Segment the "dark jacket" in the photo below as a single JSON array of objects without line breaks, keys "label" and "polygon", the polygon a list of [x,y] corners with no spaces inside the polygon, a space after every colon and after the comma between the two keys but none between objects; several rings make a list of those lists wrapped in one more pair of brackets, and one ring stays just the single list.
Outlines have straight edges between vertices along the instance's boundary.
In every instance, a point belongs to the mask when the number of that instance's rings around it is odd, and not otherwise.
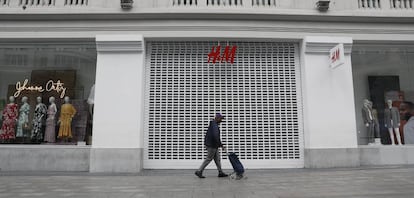
[{"label": "dark jacket", "polygon": [[216,148],[222,147],[222,145],[220,137],[220,129],[216,120],[211,120],[206,134],[205,137],[204,143],[207,147]]}]

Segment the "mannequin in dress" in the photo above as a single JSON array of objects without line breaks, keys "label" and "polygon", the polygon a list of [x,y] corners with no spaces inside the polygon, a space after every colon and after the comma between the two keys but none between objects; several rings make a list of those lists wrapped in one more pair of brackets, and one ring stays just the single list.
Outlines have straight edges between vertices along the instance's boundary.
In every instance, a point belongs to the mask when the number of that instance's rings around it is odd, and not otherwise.
[{"label": "mannequin in dress", "polygon": [[50,104],[47,110],[47,114],[46,125],[44,141],[46,142],[53,143],[57,140],[56,139],[55,128],[56,124],[55,120],[55,116],[57,112],[57,108],[55,103],[55,99],[53,96],[49,98],[49,102]]},{"label": "mannequin in dress", "polygon": [[27,130],[29,123],[29,119],[30,105],[27,103],[28,99],[26,96],[23,96],[22,99],[22,105],[19,110],[19,117],[17,125],[16,137],[26,137],[29,135],[24,131]]},{"label": "mannequin in dress", "polygon": [[71,127],[72,119],[76,113],[76,110],[70,102],[70,99],[67,95],[64,99],[64,102],[66,102],[62,105],[61,110],[60,117],[58,123],[60,123],[59,133],[58,134],[58,138],[63,139],[66,141],[72,138],[72,132]]},{"label": "mannequin in dress", "polygon": [[32,131],[32,137],[31,137],[33,141],[40,142],[43,140],[43,129],[44,121],[46,117],[47,109],[46,105],[42,103],[42,99],[41,97],[37,97],[37,104],[35,108],[34,116],[32,126],[33,126]]},{"label": "mannequin in dress", "polygon": [[18,114],[18,105],[14,103],[15,99],[12,95],[9,98],[9,104],[7,104],[2,113],[3,121],[1,129],[2,133],[0,135],[0,139],[5,140],[3,141],[9,142],[14,139],[15,139],[15,128],[17,120]]},{"label": "mannequin in dress", "polygon": [[[401,145],[401,139],[399,130],[400,122],[400,117],[399,110],[396,108],[392,106],[392,100],[388,100],[387,103],[387,107],[384,111],[384,119],[385,127],[388,128],[389,133],[392,145],[399,144]],[[395,130],[396,140],[394,140],[394,139],[394,132]]]}]

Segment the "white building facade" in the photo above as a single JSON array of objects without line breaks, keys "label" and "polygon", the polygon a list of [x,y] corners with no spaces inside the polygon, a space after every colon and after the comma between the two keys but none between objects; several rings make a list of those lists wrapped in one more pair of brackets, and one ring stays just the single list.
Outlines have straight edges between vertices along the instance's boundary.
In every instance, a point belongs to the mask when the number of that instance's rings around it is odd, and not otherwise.
[{"label": "white building facade", "polygon": [[[354,167],[365,165],[412,164],[414,160],[410,155],[414,148],[407,144],[402,146],[389,146],[390,137],[382,125],[384,104],[379,102],[403,92],[403,100],[414,101],[414,85],[410,77],[413,72],[414,34],[414,5],[412,0],[330,0],[328,11],[320,11],[317,0],[146,0],[135,0],[130,8],[121,8],[121,1],[85,0],[0,0],[0,77],[0,96],[6,105],[16,83],[28,79],[33,87],[43,80],[75,81],[66,94],[74,99],[77,115],[88,115],[86,101],[91,94],[90,88],[94,85],[93,109],[90,120],[91,134],[77,134],[88,124],[71,124],[77,143],[71,144],[60,138],[60,131],[56,129],[57,142],[34,144],[12,144],[27,143],[24,136],[0,145],[1,170],[120,172],[138,172],[144,169],[197,169],[204,157],[203,137],[210,120],[218,111],[227,117],[221,127],[221,138],[229,150],[237,153],[247,169],[275,168],[305,168]],[[380,144],[370,144],[372,136],[367,130],[361,114],[364,99],[370,99],[378,111]],[[34,105],[35,96],[40,96],[47,105],[47,92],[32,94],[29,89],[25,92]],[[91,137],[90,145],[80,146],[87,138]],[[232,168],[226,160],[222,160],[225,168]],[[337,51],[331,52],[339,44]]]}]

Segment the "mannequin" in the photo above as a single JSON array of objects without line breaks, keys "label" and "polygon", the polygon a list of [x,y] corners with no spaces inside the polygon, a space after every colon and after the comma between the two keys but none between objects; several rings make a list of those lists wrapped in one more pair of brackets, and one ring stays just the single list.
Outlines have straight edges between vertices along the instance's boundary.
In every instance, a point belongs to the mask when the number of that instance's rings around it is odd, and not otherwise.
[{"label": "mannequin", "polygon": [[[400,122],[400,117],[399,110],[396,108],[392,106],[392,100],[388,100],[387,103],[387,107],[389,107],[384,110],[384,119],[385,127],[388,128],[389,133],[392,145],[400,144],[401,146],[401,139],[399,130]],[[396,140],[394,140],[394,139],[394,132],[395,130]]]},{"label": "mannequin", "polygon": [[89,106],[89,112],[92,117],[93,113],[94,100],[95,90],[95,83],[91,88],[89,96],[87,102]]},{"label": "mannequin", "polygon": [[364,99],[363,104],[362,112],[362,116],[364,121],[364,123],[367,128],[367,132],[368,144],[370,144],[374,143],[376,136],[377,138],[381,137],[377,134],[380,132],[376,132],[376,124],[372,110],[372,102],[367,99]]},{"label": "mannequin", "polygon": [[19,110],[19,117],[17,127],[16,137],[26,137],[29,135],[27,134],[26,134],[24,130],[28,129],[29,119],[30,105],[27,103],[28,99],[26,96],[23,96],[22,99],[22,105]]},{"label": "mannequin", "polygon": [[9,98],[9,104],[7,104],[2,113],[3,121],[1,129],[2,133],[0,135],[0,139],[4,140],[8,142],[13,139],[15,139],[15,128],[17,120],[18,114],[18,105],[14,103],[15,99],[12,95]]},{"label": "mannequin", "polygon": [[57,112],[57,108],[55,103],[55,99],[53,96],[49,98],[49,102],[50,104],[47,110],[47,114],[46,125],[44,141],[46,142],[53,143],[56,141],[55,127],[56,125],[55,120],[55,116]]},{"label": "mannequin", "polygon": [[71,127],[72,119],[76,113],[76,110],[70,102],[70,99],[67,95],[64,99],[64,103],[65,102],[61,107],[61,112],[60,117],[58,123],[60,123],[59,133],[58,134],[58,138],[64,139],[66,141],[71,138],[72,138],[72,132]]},{"label": "mannequin", "polygon": [[[92,136],[93,118],[94,103],[95,89],[95,84],[92,85],[87,102],[89,107],[89,111],[88,122],[86,134],[86,144],[91,145]],[[79,146],[79,143],[78,144]]]},{"label": "mannequin", "polygon": [[375,140],[375,144],[381,144],[381,138],[379,126],[380,126],[379,124],[378,117],[378,113],[376,109],[373,109],[373,102],[371,101],[369,101],[369,107],[372,111],[373,120],[374,124],[374,130]]},{"label": "mannequin", "polygon": [[33,126],[32,131],[32,137],[31,137],[33,141],[39,142],[43,140],[43,130],[42,126],[43,126],[47,111],[47,109],[46,105],[42,103],[42,99],[41,97],[37,97],[37,104],[35,108],[34,116],[32,126]]}]

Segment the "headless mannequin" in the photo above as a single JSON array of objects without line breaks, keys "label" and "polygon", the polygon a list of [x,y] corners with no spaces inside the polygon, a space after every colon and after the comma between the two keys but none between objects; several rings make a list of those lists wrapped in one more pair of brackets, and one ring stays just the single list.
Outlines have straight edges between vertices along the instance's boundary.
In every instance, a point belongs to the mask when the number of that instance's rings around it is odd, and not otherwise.
[{"label": "headless mannequin", "polygon": [[[400,122],[400,118],[398,109],[392,106],[392,100],[388,100],[387,103],[387,107],[389,107],[384,110],[385,123],[385,127],[388,128],[389,133],[392,145],[400,144],[401,146],[401,139],[399,130]],[[394,140],[394,139],[394,132],[395,130],[396,140]]]}]

